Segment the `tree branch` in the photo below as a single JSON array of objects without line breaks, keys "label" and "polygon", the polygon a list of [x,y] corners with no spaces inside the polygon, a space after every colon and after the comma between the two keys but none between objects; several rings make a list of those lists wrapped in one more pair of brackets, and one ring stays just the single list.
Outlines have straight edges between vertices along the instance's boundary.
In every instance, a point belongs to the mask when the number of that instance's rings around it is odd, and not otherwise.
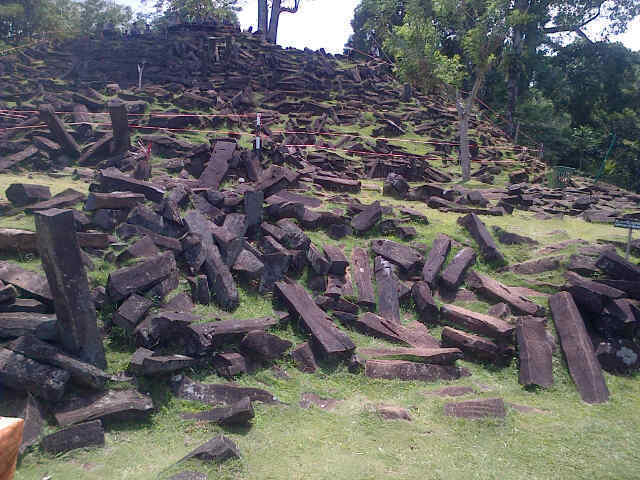
[{"label": "tree branch", "polygon": [[576,35],[577,34],[588,42],[592,44],[593,44],[593,40],[592,42],[589,37],[586,35],[582,29],[579,29],[575,30]]},{"label": "tree branch", "polygon": [[582,23],[578,25],[569,25],[559,26],[544,28],[543,32],[547,34],[551,34],[565,32],[577,32],[588,24],[597,19],[601,14],[602,3],[601,3],[596,14],[586,20]]}]

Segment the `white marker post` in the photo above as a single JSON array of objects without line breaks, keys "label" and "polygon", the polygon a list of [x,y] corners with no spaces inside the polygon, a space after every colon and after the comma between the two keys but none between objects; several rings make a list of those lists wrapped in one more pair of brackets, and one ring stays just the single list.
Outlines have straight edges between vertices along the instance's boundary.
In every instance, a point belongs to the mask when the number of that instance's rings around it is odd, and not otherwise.
[{"label": "white marker post", "polygon": [[627,261],[629,260],[631,243],[632,239],[632,231],[637,229],[640,230],[640,222],[635,221],[631,220],[621,219],[616,219],[615,223],[615,227],[622,228],[628,228],[628,238],[626,250],[626,254],[625,258]]},{"label": "white marker post", "polygon": [[257,113],[256,122],[256,128],[255,147],[259,160],[261,160],[261,113]]}]

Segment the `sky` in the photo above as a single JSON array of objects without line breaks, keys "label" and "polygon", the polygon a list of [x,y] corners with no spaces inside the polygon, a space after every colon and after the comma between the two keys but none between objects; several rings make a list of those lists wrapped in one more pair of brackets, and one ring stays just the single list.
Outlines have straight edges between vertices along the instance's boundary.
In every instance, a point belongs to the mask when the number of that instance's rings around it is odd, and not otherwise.
[{"label": "sky", "polygon": [[[360,0],[301,0],[298,13],[293,14],[283,13],[280,18],[278,36],[278,44],[284,47],[290,46],[301,49],[308,48],[315,50],[322,48],[331,53],[342,53],[344,45],[352,32],[350,22],[353,17],[353,13]],[[633,50],[640,51],[640,17],[630,25],[627,32],[623,35],[611,38],[612,41],[621,41],[624,45]],[[257,20],[257,2],[253,0],[246,0],[243,9],[238,15],[243,29],[247,29],[250,25],[256,26]],[[592,40],[601,40],[599,33],[603,26],[602,23],[595,22],[588,30],[588,34]],[[140,0],[118,0],[118,2],[131,6],[135,10],[141,10]]]}]

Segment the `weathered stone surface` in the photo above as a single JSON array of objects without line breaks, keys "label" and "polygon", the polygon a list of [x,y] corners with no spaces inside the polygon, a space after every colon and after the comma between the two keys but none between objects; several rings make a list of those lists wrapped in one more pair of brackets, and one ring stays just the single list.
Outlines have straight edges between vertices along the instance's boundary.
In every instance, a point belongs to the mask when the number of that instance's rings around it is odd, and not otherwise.
[{"label": "weathered stone surface", "polygon": [[386,420],[401,420],[412,421],[411,416],[407,410],[401,407],[393,405],[376,405],[376,413]]},{"label": "weathered stone surface", "polygon": [[457,326],[475,333],[493,338],[504,343],[512,343],[515,327],[501,319],[468,310],[458,306],[445,304],[441,308],[441,315],[444,320]]},{"label": "weathered stone surface", "polygon": [[14,313],[0,313],[0,338],[15,338],[24,335],[33,335],[42,340],[50,340],[54,341],[58,340],[58,331],[56,317],[53,315],[45,315],[36,313],[24,312],[18,312]]},{"label": "weathered stone surface", "polygon": [[234,442],[226,437],[221,435],[216,437],[215,437],[186,455],[181,461],[193,458],[206,462],[222,463],[233,458],[239,458],[240,456],[239,450]]},{"label": "weathered stone surface", "polygon": [[114,314],[112,318],[114,323],[127,331],[127,332],[132,333],[138,324],[146,314],[153,304],[154,303],[150,300],[134,293],[129,296],[122,304]]},{"label": "weathered stone surface", "polygon": [[325,245],[323,248],[326,257],[329,263],[328,273],[336,275],[344,275],[349,265],[347,258],[339,247],[334,245]]},{"label": "weathered stone surface", "polygon": [[604,251],[596,262],[596,266],[602,270],[614,279],[632,281],[640,281],[640,267],[628,261],[611,251]]},{"label": "weathered stone surface", "polygon": [[5,348],[0,348],[0,384],[18,391],[30,393],[49,402],[58,402],[63,396],[71,374],[64,370],[37,362],[22,355]]},{"label": "weathered stone surface", "polygon": [[106,359],[101,337],[98,331],[96,311],[89,289],[88,280],[83,266],[81,253],[74,227],[74,220],[71,210],[52,209],[39,212],[35,218],[38,235],[38,245],[43,265],[54,300],[59,335],[59,339],[66,351],[99,368],[106,368]]},{"label": "weathered stone surface", "polygon": [[32,335],[25,335],[9,343],[6,348],[23,355],[33,360],[60,368],[70,373],[72,381],[80,385],[96,389],[103,389],[109,377],[107,373],[91,364],[80,361],[63,353],[56,347],[43,341]]},{"label": "weathered stone surface", "polygon": [[507,286],[494,279],[476,271],[471,271],[467,277],[467,284],[478,293],[492,300],[505,303],[510,306],[513,312],[523,315],[539,316],[544,314],[544,308],[522,296],[514,292]]},{"label": "weathered stone surface", "polygon": [[351,272],[357,289],[358,297],[358,304],[362,307],[369,310],[374,310],[376,305],[375,289],[372,281],[373,275],[369,256],[366,250],[362,248],[355,247],[352,252],[352,265]]},{"label": "weathered stone surface", "polygon": [[199,401],[203,403],[212,405],[225,404],[232,404],[241,400],[247,397],[253,402],[260,402],[270,404],[277,403],[276,398],[269,392],[258,388],[242,387],[231,384],[206,384],[198,383],[185,376],[179,375],[172,378],[171,385],[172,390],[176,396],[188,400]]},{"label": "weathered stone surface", "polygon": [[248,332],[255,330],[265,330],[276,325],[278,321],[271,317],[262,317],[253,319],[232,319],[228,320],[193,324],[188,327],[189,332],[184,332],[185,338],[185,350],[188,355],[202,355],[209,352],[225,343],[236,342],[240,341]]},{"label": "weathered stone surface", "polygon": [[251,419],[255,416],[251,401],[249,397],[246,397],[228,406],[219,407],[208,411],[191,414],[182,414],[181,417],[185,419],[191,419],[216,423],[223,425],[245,425],[250,423]]},{"label": "weathered stone surface", "polygon": [[14,183],[9,186],[5,192],[7,198],[15,207],[21,207],[41,201],[47,200],[51,198],[51,194],[48,186],[34,184]]},{"label": "weathered stone surface", "polygon": [[376,257],[374,265],[374,269],[378,295],[378,312],[380,316],[394,323],[400,323],[399,296],[399,282],[392,269],[392,265],[381,257]]},{"label": "weathered stone surface", "polygon": [[448,327],[444,327],[442,334],[442,342],[443,347],[450,347],[459,348],[468,360],[478,360],[484,362],[489,362],[501,365],[508,362],[511,358],[513,354],[512,350],[505,350],[493,341],[483,337],[458,330]]},{"label": "weathered stone surface", "polygon": [[276,283],[276,290],[281,296],[292,311],[296,313],[311,333],[313,339],[325,356],[345,356],[350,354],[354,350],[355,346],[349,337],[335,326],[328,318],[324,312],[318,307],[306,291],[297,283],[280,281]]},{"label": "weathered stone surface", "polygon": [[326,275],[329,271],[330,265],[329,261],[323,252],[319,249],[313,244],[310,244],[308,249],[306,253],[308,262],[313,270],[319,275]]},{"label": "weathered stone surface", "polygon": [[443,234],[439,234],[434,240],[427,256],[425,262],[422,272],[422,278],[431,288],[435,287],[438,275],[449,253],[451,246],[451,239],[447,236]]},{"label": "weathered stone surface", "polygon": [[40,110],[39,115],[41,120],[47,124],[52,134],[56,141],[68,155],[74,158],[80,157],[81,153],[80,148],[74,139],[65,128],[64,124],[55,113],[53,106],[48,104],[40,105]]},{"label": "weathered stone surface", "polygon": [[162,281],[177,269],[174,256],[172,252],[166,252],[162,254],[139,263],[130,267],[126,267],[111,273],[109,276],[107,287],[107,292],[110,298],[114,301],[122,300],[132,293],[143,293]]},{"label": "weathered stone surface", "polygon": [[115,420],[139,420],[145,418],[150,414],[154,407],[151,397],[132,389],[128,390],[112,390],[102,393],[78,396],[74,395],[67,398],[54,408],[54,416],[59,426],[70,425],[100,419],[104,421]]},{"label": "weathered stone surface", "polygon": [[234,377],[234,376],[246,373],[249,371],[249,363],[245,357],[238,353],[217,353],[213,359],[213,365],[216,369],[218,375],[228,378]]},{"label": "weathered stone surface", "polygon": [[495,242],[488,231],[484,223],[480,220],[476,214],[472,213],[458,219],[458,223],[466,228],[474,239],[479,245],[482,256],[488,261],[502,263],[506,263],[505,258],[499,250]]},{"label": "weathered stone surface", "polygon": [[548,339],[545,320],[532,317],[523,317],[518,322],[516,332],[520,362],[519,367],[519,383],[526,386],[533,385],[537,385],[543,387],[550,387],[553,383],[552,356],[552,347]]},{"label": "weathered stone surface", "polygon": [[576,303],[580,308],[596,315],[598,315],[603,311],[604,307],[609,301],[625,297],[625,293],[618,289],[605,284],[587,279],[573,272],[566,272],[567,284],[566,289],[571,295]]},{"label": "weathered stone surface", "polygon": [[251,355],[261,360],[268,361],[276,360],[284,355],[284,353],[293,345],[290,341],[282,339],[275,335],[267,333],[261,330],[249,331],[241,342],[239,347]]},{"label": "weathered stone surface", "polygon": [[473,400],[462,402],[444,404],[444,411],[445,415],[455,417],[471,419],[492,418],[506,418],[506,412],[504,402],[501,398],[490,398],[492,399]]},{"label": "weathered stone surface", "polygon": [[439,315],[439,309],[432,295],[432,293],[427,282],[416,282],[413,286],[411,290],[412,297],[416,306],[416,310],[419,315],[420,321],[429,324],[433,324],[437,322]]},{"label": "weathered stone surface", "polygon": [[314,373],[318,368],[318,366],[312,349],[308,342],[305,342],[292,349],[291,356],[297,368],[304,373]]},{"label": "weathered stone surface", "polygon": [[377,201],[372,204],[367,206],[359,213],[352,218],[351,225],[354,230],[359,233],[363,233],[368,231],[374,227],[377,222],[382,218],[382,210],[379,201]]},{"label": "weathered stone surface", "polygon": [[611,373],[618,374],[630,374],[640,369],[640,347],[638,344],[626,339],[619,339],[600,342],[597,346],[595,353],[598,360],[603,369]]},{"label": "weathered stone surface", "polygon": [[210,288],[214,294],[214,301],[222,308],[226,310],[231,311],[237,308],[239,304],[239,296],[236,284],[227,264],[223,260],[219,250],[215,244],[210,244],[205,251],[205,260],[203,266],[204,271],[207,277]]},{"label": "weathered stone surface", "polygon": [[381,239],[371,240],[371,249],[377,254],[399,266],[408,272],[417,272],[422,265],[424,259],[420,253],[411,248],[393,241]]},{"label": "weathered stone surface", "polygon": [[135,179],[124,174],[119,170],[115,168],[107,168],[109,169],[100,170],[98,179],[102,188],[107,192],[126,191],[143,194],[149,201],[160,203],[164,195],[164,190],[149,182]]},{"label": "weathered stone surface", "polygon": [[25,209],[25,211],[31,213],[42,210],[47,210],[53,208],[64,208],[72,206],[79,202],[83,201],[86,197],[85,194],[70,188],[59,193],[48,200],[29,205]]},{"label": "weathered stone surface", "polygon": [[306,392],[301,395],[301,399],[299,403],[300,407],[306,409],[310,408],[313,406],[321,409],[327,411],[331,411],[335,409],[341,401],[331,398],[325,398],[310,392]]},{"label": "weathered stone surface", "polygon": [[37,299],[49,303],[53,303],[53,297],[46,277],[42,275],[32,271],[24,269],[18,265],[10,262],[4,262],[0,261],[0,280],[13,285],[18,288],[25,291]]},{"label": "weathered stone surface", "polygon": [[191,324],[200,318],[190,313],[182,312],[174,312],[166,310],[162,310],[149,315],[141,322],[137,326],[133,334],[137,346],[143,346],[147,348],[153,348],[159,345],[163,345],[175,339],[185,332]]},{"label": "weathered stone surface", "polygon": [[463,281],[468,268],[475,263],[476,255],[473,249],[468,247],[465,247],[457,253],[441,274],[441,280],[444,287],[453,290],[457,289]]},{"label": "weathered stone surface", "polygon": [[537,245],[540,243],[530,238],[506,231],[501,228],[497,226],[492,227],[493,232],[498,239],[500,243],[507,245],[517,245],[522,244],[533,245]]},{"label": "weathered stone surface", "polygon": [[489,308],[488,313],[491,316],[503,319],[504,320],[510,317],[512,313],[509,306],[502,302],[501,302],[494,305]]},{"label": "weathered stone surface", "polygon": [[466,395],[471,394],[476,392],[472,387],[464,386],[451,386],[449,387],[444,387],[439,389],[423,392],[424,395],[436,395],[441,397],[445,397],[449,396],[454,397]]},{"label": "weathered stone surface", "polygon": [[100,209],[131,209],[135,207],[139,204],[145,201],[145,197],[142,193],[123,192],[115,192],[107,193],[89,192],[84,208],[88,211],[92,211]]},{"label": "weathered stone surface", "polygon": [[561,292],[549,298],[549,303],[554,322],[557,330],[570,373],[583,400],[588,403],[602,403],[607,401],[609,397],[609,392],[599,364],[582,318],[571,295],[567,292]]},{"label": "weathered stone surface", "polygon": [[135,258],[153,257],[161,253],[151,238],[147,236],[145,236],[128,247],[119,254],[116,258],[116,263],[122,263]]},{"label": "weathered stone surface", "polygon": [[96,446],[103,446],[105,442],[104,431],[100,420],[94,420],[69,427],[44,437],[41,442],[42,450],[54,455],[81,448]]},{"label": "weathered stone surface", "polygon": [[432,382],[442,380],[454,380],[460,378],[461,373],[458,367],[450,365],[439,365],[420,363],[398,360],[367,360],[365,366],[365,374],[368,378],[393,379],[412,381],[418,380],[428,382]]},{"label": "weathered stone surface", "polygon": [[195,359],[184,355],[155,355],[153,351],[143,348],[138,348],[133,355],[129,365],[128,371],[135,375],[148,376],[168,374],[173,373],[182,369],[192,367],[197,363]]},{"label": "weathered stone surface", "polygon": [[555,257],[547,257],[510,265],[509,269],[515,273],[528,275],[541,273],[554,270],[558,270],[564,257],[560,256]]},{"label": "weathered stone surface", "polygon": [[462,352],[456,348],[368,348],[366,349],[358,349],[357,353],[361,358],[366,359],[401,360],[430,364],[447,365],[453,365],[457,360],[462,358]]}]

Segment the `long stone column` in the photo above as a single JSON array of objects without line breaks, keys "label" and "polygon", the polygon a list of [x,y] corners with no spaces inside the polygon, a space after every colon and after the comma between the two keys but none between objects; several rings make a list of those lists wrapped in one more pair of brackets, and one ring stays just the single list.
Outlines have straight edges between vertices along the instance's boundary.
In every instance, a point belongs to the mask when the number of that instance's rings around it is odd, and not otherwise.
[{"label": "long stone column", "polygon": [[60,341],[66,351],[99,368],[106,369],[106,361],[104,349],[97,325],[97,318],[94,304],[90,295],[87,277],[83,265],[71,210],[51,209],[36,213],[35,219],[38,239],[38,247],[54,302]]}]

